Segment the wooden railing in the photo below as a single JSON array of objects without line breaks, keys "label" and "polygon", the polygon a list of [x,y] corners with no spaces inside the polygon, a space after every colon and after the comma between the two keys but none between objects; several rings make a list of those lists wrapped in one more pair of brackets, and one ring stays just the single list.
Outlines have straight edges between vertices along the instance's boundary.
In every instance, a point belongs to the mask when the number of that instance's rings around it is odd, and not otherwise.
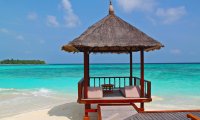
[{"label": "wooden railing", "polygon": [[145,97],[150,98],[151,98],[151,82],[149,81],[145,81]]},{"label": "wooden railing", "polygon": [[[130,82],[133,83],[134,86],[140,86],[140,78],[136,77],[133,77],[131,81],[130,79],[130,77],[90,77],[90,87],[101,87],[102,84],[112,84],[114,85],[114,89],[117,90],[126,86],[129,86],[130,84]],[[151,98],[151,82],[146,80],[144,80],[144,89],[145,97],[147,98]]]},{"label": "wooden railing", "polygon": [[129,85],[129,81],[130,77],[90,77],[90,87],[101,87],[102,84],[112,84],[114,85],[114,89],[124,88],[122,87],[127,86]]},{"label": "wooden railing", "polygon": [[[134,77],[132,78],[132,82],[130,81],[130,77],[90,77],[90,81],[89,86],[92,87],[101,87],[102,84],[113,84],[115,90],[119,90],[119,89],[130,85],[130,82],[133,83],[134,86],[140,86],[140,78]],[[83,78],[79,81],[78,86],[78,101],[79,101],[83,98],[84,94],[84,80]],[[144,82],[144,88],[145,98],[151,98],[151,82],[146,80]]]},{"label": "wooden railing", "polygon": [[78,83],[78,101],[80,101],[81,100],[83,95],[83,92],[84,88],[83,90],[84,84],[84,78],[82,78]]}]

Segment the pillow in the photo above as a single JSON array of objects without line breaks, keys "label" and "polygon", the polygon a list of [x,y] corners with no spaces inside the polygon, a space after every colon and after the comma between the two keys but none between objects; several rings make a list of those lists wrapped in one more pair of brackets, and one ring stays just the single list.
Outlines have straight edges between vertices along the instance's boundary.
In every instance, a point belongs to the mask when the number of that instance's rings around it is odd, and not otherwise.
[{"label": "pillow", "polygon": [[140,90],[139,86],[125,86],[124,91],[125,95],[124,96],[128,98],[134,97],[135,98],[140,98]]},{"label": "pillow", "polygon": [[101,87],[88,87],[88,98],[91,99],[99,98],[103,98],[103,91]]}]

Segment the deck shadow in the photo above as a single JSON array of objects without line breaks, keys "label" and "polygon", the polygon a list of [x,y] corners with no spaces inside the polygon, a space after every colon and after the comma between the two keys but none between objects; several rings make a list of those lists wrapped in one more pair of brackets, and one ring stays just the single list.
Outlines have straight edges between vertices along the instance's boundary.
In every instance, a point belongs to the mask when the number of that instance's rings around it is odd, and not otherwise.
[{"label": "deck shadow", "polygon": [[[75,102],[70,102],[72,103],[68,103],[56,106],[49,110],[48,113],[51,116],[56,116],[65,117],[71,120],[81,120],[83,119],[84,111],[84,105],[79,104]],[[89,115],[91,116],[91,120],[94,119],[94,120],[98,119],[95,117],[97,116],[93,114]]]}]

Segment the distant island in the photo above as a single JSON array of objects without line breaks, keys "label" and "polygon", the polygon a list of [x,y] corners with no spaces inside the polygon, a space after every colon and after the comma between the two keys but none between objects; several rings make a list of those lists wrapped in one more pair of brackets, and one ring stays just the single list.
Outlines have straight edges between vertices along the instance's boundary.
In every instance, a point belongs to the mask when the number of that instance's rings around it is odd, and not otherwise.
[{"label": "distant island", "polygon": [[0,61],[0,64],[46,64],[45,61],[39,60],[17,60],[11,59],[8,59]]}]

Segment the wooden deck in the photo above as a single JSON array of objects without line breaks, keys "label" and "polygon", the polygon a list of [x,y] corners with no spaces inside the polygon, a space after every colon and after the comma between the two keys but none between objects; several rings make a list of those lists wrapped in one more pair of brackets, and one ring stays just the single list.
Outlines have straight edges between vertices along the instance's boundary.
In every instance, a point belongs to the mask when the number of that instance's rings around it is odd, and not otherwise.
[{"label": "wooden deck", "polygon": [[103,106],[105,105],[101,106],[101,104],[98,109],[99,109],[98,112],[99,110],[99,114],[98,116],[99,120],[123,120],[127,118],[129,116],[131,116],[138,113],[136,112],[138,111],[134,110],[134,109],[131,105],[127,105],[123,106],[124,105],[115,106],[117,105],[111,106]]},{"label": "wooden deck", "polygon": [[200,118],[200,110],[191,110],[189,111],[185,110],[163,111],[148,111],[143,113],[139,113],[132,107],[134,106],[128,105],[117,105],[111,104],[109,105],[98,105],[98,120],[192,120],[188,118],[187,119],[187,114],[191,114]]},{"label": "wooden deck", "polygon": [[129,117],[123,120],[192,120],[188,118],[187,119],[187,114],[192,114],[196,116],[200,117],[200,112],[168,112],[164,113],[138,113]]},{"label": "wooden deck", "polygon": [[135,102],[133,103],[138,103],[142,101],[143,102],[150,102],[153,100],[150,98],[125,98],[121,93],[119,90],[114,90],[113,93],[109,94],[104,94],[104,97],[103,98],[95,99],[82,99],[78,102],[81,103],[85,103],[83,104],[87,103],[91,103],[89,104],[94,103],[131,103]]}]

